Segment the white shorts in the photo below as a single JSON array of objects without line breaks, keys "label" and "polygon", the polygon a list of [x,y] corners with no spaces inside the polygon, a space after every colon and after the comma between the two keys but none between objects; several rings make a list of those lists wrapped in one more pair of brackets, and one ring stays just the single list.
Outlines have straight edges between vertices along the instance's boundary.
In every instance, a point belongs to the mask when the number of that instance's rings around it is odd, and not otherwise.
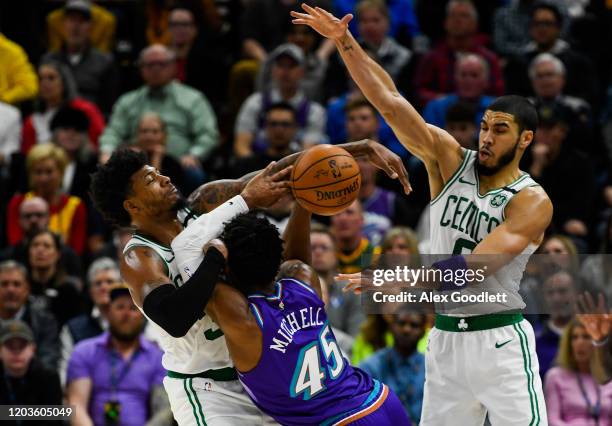
[{"label": "white shorts", "polygon": [[426,354],[426,377],[420,426],[440,425],[482,426],[487,415],[492,426],[521,425],[543,426],[548,424],[546,410],[535,347],[534,331],[529,322],[524,319],[510,325],[470,332],[469,318],[457,325],[457,331],[446,331],[435,327],[430,331]]},{"label": "white shorts", "polygon": [[238,380],[221,382],[198,377],[181,379],[177,378],[165,377],[163,383],[168,396],[174,417],[179,426],[240,426],[273,425],[277,424],[274,420],[260,411],[251,401]]}]

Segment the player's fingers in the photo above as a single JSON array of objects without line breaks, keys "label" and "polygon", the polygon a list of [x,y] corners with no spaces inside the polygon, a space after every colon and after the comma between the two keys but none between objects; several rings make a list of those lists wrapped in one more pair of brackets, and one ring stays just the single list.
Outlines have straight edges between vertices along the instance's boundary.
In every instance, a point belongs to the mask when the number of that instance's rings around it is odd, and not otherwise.
[{"label": "player's fingers", "polygon": [[409,176],[407,171],[403,163],[399,157],[394,161],[394,168],[399,176],[399,180],[403,187],[406,194],[412,193],[412,188],[409,180]]},{"label": "player's fingers", "polygon": [[270,179],[275,182],[283,180],[286,180],[289,176],[292,170],[293,170],[293,166],[291,165],[287,167],[276,173],[272,175],[271,175]]},{"label": "player's fingers", "polygon": [[351,20],[353,19],[353,15],[351,14],[347,14],[341,19],[340,23],[343,25],[348,25]]},{"label": "player's fingers", "polygon": [[603,293],[599,292],[598,295],[597,300],[598,298],[597,305],[597,312],[603,314],[607,311],[605,304],[605,299]]},{"label": "player's fingers", "polygon": [[320,15],[320,13],[316,10],[307,4],[306,3],[302,3],[302,8],[312,16],[317,17],[321,16]]},{"label": "player's fingers", "polygon": [[295,18],[307,19],[311,18],[311,16],[305,13],[303,13],[295,11],[290,11],[290,15],[294,17]]},{"label": "player's fingers", "polygon": [[584,297],[582,294],[580,296],[579,294],[576,300],[576,309],[578,313],[582,314],[586,313]]},{"label": "player's fingers", "polygon": [[345,274],[344,273],[338,274],[334,277],[335,281],[344,281],[353,279],[358,278],[356,279],[361,279],[361,272],[357,272],[359,273]]},{"label": "player's fingers", "polygon": [[273,161],[271,162],[270,162],[262,172],[263,176],[270,176],[272,173],[273,169],[277,162]]},{"label": "player's fingers", "polygon": [[593,313],[593,312],[596,308],[596,306],[594,300],[592,296],[589,292],[585,292],[584,294],[585,298],[585,308],[587,309],[587,313]]}]

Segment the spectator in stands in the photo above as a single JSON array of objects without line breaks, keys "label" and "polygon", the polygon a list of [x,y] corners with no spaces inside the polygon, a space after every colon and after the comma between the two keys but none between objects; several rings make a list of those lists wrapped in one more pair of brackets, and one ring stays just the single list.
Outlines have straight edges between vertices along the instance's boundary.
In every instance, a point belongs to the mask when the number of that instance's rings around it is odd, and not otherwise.
[{"label": "spectator in stands", "polygon": [[[0,331],[0,375],[5,379],[0,382],[0,405],[23,405],[52,406],[62,404],[62,390],[57,372],[43,367],[35,357],[36,347],[32,331],[27,324],[19,320],[6,322]],[[44,424],[53,425],[63,425],[62,421],[45,421]],[[18,421],[4,423],[18,425],[22,423]]]},{"label": "spectator in stands", "polygon": [[[19,207],[19,214],[18,223],[23,238],[14,245],[9,246],[0,253],[0,259],[11,259],[25,265],[28,261],[27,244],[32,235],[41,230],[48,229],[49,223],[49,207],[47,202],[39,196],[34,196],[23,201]],[[68,275],[81,276],[81,261],[74,251],[68,245],[63,245],[61,256]]]},{"label": "spectator in stands", "polygon": [[0,177],[4,174],[1,170],[10,163],[12,155],[19,151],[21,130],[21,115],[20,110],[13,106],[0,101]]},{"label": "spectator in stands", "polygon": [[303,148],[324,142],[325,111],[321,105],[308,99],[300,86],[304,73],[304,54],[300,48],[291,44],[283,44],[273,51],[271,55],[273,59],[272,74],[274,86],[271,90],[252,94],[243,104],[238,115],[235,126],[234,154],[238,157],[246,157],[257,151],[265,149],[264,132],[265,112],[271,104],[278,102],[287,102],[295,109],[299,131],[297,137]]},{"label": "spectator in stands", "polygon": [[364,220],[364,213],[363,208],[359,200],[355,200],[351,205],[341,212],[331,217],[331,225],[330,229],[336,241],[339,273],[352,273],[359,272],[375,263],[380,253],[380,248],[363,236]]},{"label": "spectator in stands", "polygon": [[70,320],[65,324],[60,333],[61,349],[60,369],[59,369],[62,382],[65,382],[68,361],[76,344],[83,340],[94,337],[99,335],[108,329],[108,313],[110,301],[109,293],[111,288],[121,284],[121,279],[119,269],[116,262],[111,259],[107,258],[100,258],[93,262],[89,268],[87,275],[87,282],[89,286],[89,297],[93,303],[93,307],[89,313],[80,315]]},{"label": "spectator in stands", "polygon": [[[540,53],[549,53],[560,59],[565,67],[566,85],[564,90],[566,94],[578,97],[583,99],[593,106],[598,104],[599,97],[598,90],[599,82],[592,62],[587,57],[572,49],[568,43],[560,38],[561,31],[563,24],[563,16],[557,7],[553,4],[545,2],[537,3],[532,9],[530,17],[530,33],[531,40],[524,48],[520,54],[509,61],[504,71],[508,85],[507,89],[509,93],[531,94],[528,75],[528,68],[531,61]],[[586,74],[590,78],[583,78]]]},{"label": "spectator in stands", "polygon": [[565,67],[560,59],[549,53],[541,53],[536,56],[529,65],[529,76],[535,97],[529,98],[538,110],[540,117],[545,117],[558,111],[568,120],[568,139],[574,143],[574,148],[586,153],[593,153],[593,135],[591,109],[588,103],[582,99],[576,97],[563,94],[563,89],[565,85]]},{"label": "spectator in stands", "polygon": [[29,241],[28,248],[28,265],[30,289],[32,294],[40,304],[50,311],[55,317],[60,327],[64,325],[68,320],[80,314],[83,310],[83,300],[81,294],[81,282],[79,278],[67,275],[61,257],[61,242],[59,236],[48,230],[41,230],[34,234]]},{"label": "spectator in stands", "polygon": [[36,196],[40,196],[48,203],[50,212],[49,229],[60,234],[64,241],[68,245],[79,255],[84,254],[87,235],[87,210],[84,203],[80,198],[66,194],[61,189],[65,170],[68,163],[68,157],[62,149],[52,144],[36,145],[27,156],[26,165],[31,191],[13,196],[8,205],[7,214],[7,234],[9,244],[16,245],[23,237],[19,224],[19,207],[24,200]]},{"label": "spectator in stands", "polygon": [[0,33],[0,101],[8,104],[15,105],[31,99],[35,97],[38,91],[38,86],[35,73],[32,65],[23,49],[17,44],[13,42]]},{"label": "spectator in stands", "polygon": [[169,406],[162,382],[166,373],[161,364],[162,352],[157,346],[142,336],[144,317],[132,301],[127,287],[119,286],[111,290],[108,314],[109,330],[96,337],[84,340],[77,344],[69,361],[67,376],[67,397],[70,404],[75,406],[76,410],[75,424],[110,424],[143,425],[157,415],[166,416]]},{"label": "spectator in stands", "polygon": [[581,265],[580,272],[580,276],[589,287],[597,293],[601,293],[605,296],[606,300],[612,300],[612,262],[608,262],[608,255],[612,254],[612,215],[609,215],[605,224],[605,228],[602,237],[602,243],[596,254],[589,254],[584,260]]},{"label": "spectator in stands", "polygon": [[134,148],[144,151],[147,155],[149,160],[149,164],[158,169],[164,175],[169,177],[174,185],[184,194],[187,196],[185,184],[185,173],[179,161],[167,153],[167,139],[168,137],[165,123],[157,113],[153,112],[146,112],[140,119],[134,144]]},{"label": "spectator in stands", "polygon": [[472,120],[477,114],[476,106],[472,104],[459,101],[446,110],[445,119],[445,130],[451,134],[459,143],[464,148],[473,150],[477,149],[477,133],[480,126]]},{"label": "spectator in stands", "polygon": [[425,356],[417,351],[417,344],[425,332],[426,318],[424,314],[414,313],[409,306],[405,305],[397,310],[395,315],[390,316],[389,327],[394,339],[394,345],[377,351],[360,363],[359,367],[375,378],[389,386],[398,396],[410,418],[415,424],[419,424],[423,399],[425,376]]},{"label": "spectator in stands", "polygon": [[198,27],[198,23],[193,11],[180,3],[171,9],[168,16],[168,30],[170,37],[170,42],[168,46],[176,56],[177,71],[176,76],[177,80],[202,92],[211,103],[216,112],[220,112],[226,95],[227,85],[227,77],[229,73],[229,65],[226,59],[228,52],[224,52],[214,43],[207,44]]},{"label": "spectator in stands", "polygon": [[334,237],[330,232],[328,228],[322,225],[313,225],[310,234],[312,261],[312,266],[318,274],[321,281],[321,288],[325,287],[328,297],[326,305],[326,311],[329,321],[332,326],[353,337],[357,335],[365,318],[361,305],[360,297],[351,292],[342,292],[342,283],[336,283],[334,277],[337,273],[338,262]]},{"label": "spectator in stands", "polygon": [[528,172],[546,191],[555,206],[555,212],[552,223],[557,232],[562,232],[571,235],[580,246],[581,251],[585,251],[584,241],[588,236],[591,217],[591,207],[594,196],[595,179],[591,160],[583,153],[578,151],[567,142],[568,127],[567,120],[558,111],[547,117],[540,117],[540,122],[536,134],[536,139],[526,161]]},{"label": "spectator in stands", "polygon": [[477,43],[475,37],[478,26],[478,20],[477,11],[470,0],[451,0],[447,5],[445,22],[446,40],[422,58],[415,76],[415,85],[422,105],[440,96],[456,91],[455,82],[455,68],[458,57],[467,53],[474,53],[480,55],[489,64],[489,78],[486,93],[493,96],[499,96],[504,94],[504,83],[498,58],[495,54],[483,46]]},{"label": "spectator in stands", "polygon": [[20,320],[26,323],[32,330],[36,347],[36,357],[46,368],[56,371],[58,366],[59,356],[59,347],[57,323],[51,314],[30,299],[30,288],[27,278],[27,271],[24,266],[12,260],[0,262],[0,325],[12,320]]},{"label": "spectator in stands", "polygon": [[585,328],[578,320],[574,319],[566,327],[562,337],[557,358],[557,366],[549,370],[545,378],[544,387],[548,416],[551,425],[572,424],[584,424],[609,425],[612,414],[612,384],[600,385],[594,379],[590,366],[593,355],[593,347],[590,336]]},{"label": "spectator in stands", "polygon": [[66,13],[71,9],[81,10],[85,13],[89,12],[91,16],[91,28],[89,41],[92,47],[104,52],[112,52],[115,40],[116,19],[114,15],[103,7],[94,3],[89,0],[68,0],[65,6],[57,9],[48,14],[46,19],[48,31],[48,43],[50,51],[57,51],[61,49],[65,39],[65,29],[64,22]]},{"label": "spectator in stands", "polygon": [[364,360],[380,349],[387,347],[392,347],[394,343],[393,339],[393,335],[390,330],[391,315],[368,314],[362,325],[359,333],[356,337],[352,353],[351,364],[358,365]]},{"label": "spectator in stands", "polygon": [[122,258],[123,249],[127,243],[131,238],[133,234],[133,229],[126,227],[120,227],[113,230],[111,237],[106,243],[102,249],[93,254],[94,259],[102,257],[109,257],[117,262]]},{"label": "spectator in stands", "polygon": [[115,98],[118,87],[117,75],[112,56],[108,53],[104,53],[91,46],[92,14],[90,2],[81,0],[68,0],[64,8],[63,21],[64,40],[61,49],[55,52],[51,51],[44,55],[43,61],[50,60],[58,61],[68,66],[75,80],[79,94],[99,107],[105,114],[109,113]]},{"label": "spectator in stands", "polygon": [[455,67],[455,76],[456,92],[430,101],[426,106],[423,112],[423,117],[425,121],[438,127],[442,128],[446,127],[445,117],[447,112],[450,107],[461,101],[465,103],[474,105],[476,112],[473,118],[473,121],[477,127],[480,127],[480,122],[487,107],[493,102],[494,98],[484,94],[489,82],[489,71],[487,62],[480,56],[473,54],[468,54],[457,59]]},{"label": "spectator in stands", "polygon": [[173,52],[161,45],[152,45],[142,51],[139,60],[141,75],[145,83],[142,87],[121,96],[113,108],[113,114],[100,140],[102,154],[101,161],[105,162],[119,145],[130,141],[136,134],[140,117],[146,112],[157,112],[166,125],[168,137],[168,153],[180,161],[187,174],[186,185],[192,190],[203,181],[205,176],[201,164],[218,144],[218,134],[216,117],[206,98],[198,91],[173,80],[176,73],[175,57]]},{"label": "spectator in stands", "polygon": [[235,163],[232,167],[231,176],[238,178],[250,172],[263,169],[272,161],[277,161],[286,156],[299,150],[295,139],[298,129],[297,119],[295,110],[289,103],[283,102],[278,102],[269,106],[265,115],[265,149],[254,153],[247,157],[237,159]]},{"label": "spectator in stands", "polygon": [[377,185],[377,181],[378,169],[368,162],[358,158],[358,163],[361,174],[361,184],[359,192],[359,197],[364,213],[364,222],[362,232],[365,237],[374,245],[379,245],[382,241],[384,235],[392,226],[399,225],[407,225],[417,219],[416,214],[406,200],[396,192],[385,189]]},{"label": "spectator in stands", "polygon": [[50,60],[38,66],[39,95],[35,104],[35,112],[25,119],[22,133],[21,152],[27,155],[32,147],[39,143],[49,143],[52,139],[50,125],[51,121],[59,109],[64,106],[69,106],[85,113],[88,119],[88,126],[87,130],[89,138],[94,148],[98,149],[98,140],[105,126],[104,117],[96,105],[78,96],[75,82],[68,67],[62,63]]},{"label": "spectator in stands", "polygon": [[506,6],[498,8],[495,12],[493,30],[493,42],[496,52],[501,56],[506,57],[520,54],[529,41],[529,31],[530,11],[535,0],[519,0]]},{"label": "spectator in stands", "polygon": [[563,332],[572,319],[574,314],[574,306],[576,302],[579,291],[579,284],[576,277],[567,271],[563,270],[558,270],[548,276],[543,282],[541,290],[544,301],[546,311],[549,315],[548,319],[543,325],[542,329],[536,333],[536,350],[540,367],[540,374],[543,379],[547,371],[551,368],[559,347],[560,338]]}]

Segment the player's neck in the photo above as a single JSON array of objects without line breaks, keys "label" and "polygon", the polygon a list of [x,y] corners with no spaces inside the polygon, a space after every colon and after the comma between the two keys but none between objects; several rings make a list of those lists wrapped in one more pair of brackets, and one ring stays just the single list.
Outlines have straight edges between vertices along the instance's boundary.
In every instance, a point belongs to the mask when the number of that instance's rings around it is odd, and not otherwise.
[{"label": "player's neck", "polygon": [[152,237],[156,241],[166,246],[170,246],[171,241],[184,229],[176,217],[176,213],[172,213],[175,215],[171,218],[160,218],[156,220],[142,220],[136,219],[132,221],[132,225],[134,226],[137,233]]},{"label": "player's neck", "polygon": [[509,185],[515,181],[521,176],[521,172],[518,166],[518,162],[513,161],[501,169],[496,173],[492,175],[484,175],[481,173],[478,174],[479,183],[479,187],[481,195],[493,190]]}]

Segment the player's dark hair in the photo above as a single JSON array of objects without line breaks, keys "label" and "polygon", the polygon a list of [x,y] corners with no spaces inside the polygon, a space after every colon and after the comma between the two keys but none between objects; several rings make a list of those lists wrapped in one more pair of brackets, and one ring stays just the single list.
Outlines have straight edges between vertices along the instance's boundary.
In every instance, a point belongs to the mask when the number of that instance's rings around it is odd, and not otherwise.
[{"label": "player's dark hair", "polygon": [[245,294],[249,294],[267,287],[274,279],[283,260],[283,242],[277,228],[266,219],[258,216],[257,211],[250,211],[237,216],[225,224],[224,230],[220,237],[228,248],[228,262],[230,283]]},{"label": "player's dark hair", "polygon": [[530,13],[530,20],[533,21],[535,14],[538,10],[543,10],[541,9],[547,10],[554,14],[557,24],[559,28],[563,25],[563,20],[564,18],[561,12],[557,6],[549,2],[545,1],[537,1],[532,7]]},{"label": "player's dark hair", "polygon": [[131,219],[129,213],[124,209],[123,204],[124,200],[131,194],[132,186],[131,177],[148,163],[145,153],[134,151],[128,148],[120,148],[113,153],[107,163],[98,167],[95,173],[91,174],[91,181],[90,190],[92,199],[96,208],[101,212],[105,219],[119,226],[126,226],[130,225]]},{"label": "player's dark hair", "polygon": [[513,115],[515,121],[518,125],[520,134],[525,130],[529,130],[535,132],[538,125],[538,115],[535,106],[525,97],[514,95],[508,95],[497,98],[487,109],[491,111],[504,112]]},{"label": "player's dark hair", "polygon": [[265,114],[266,118],[271,111],[278,110],[286,111],[290,112],[293,118],[294,122],[297,122],[297,114],[295,109],[292,105],[287,102],[281,102],[283,101],[279,102],[276,102],[267,107]]}]

